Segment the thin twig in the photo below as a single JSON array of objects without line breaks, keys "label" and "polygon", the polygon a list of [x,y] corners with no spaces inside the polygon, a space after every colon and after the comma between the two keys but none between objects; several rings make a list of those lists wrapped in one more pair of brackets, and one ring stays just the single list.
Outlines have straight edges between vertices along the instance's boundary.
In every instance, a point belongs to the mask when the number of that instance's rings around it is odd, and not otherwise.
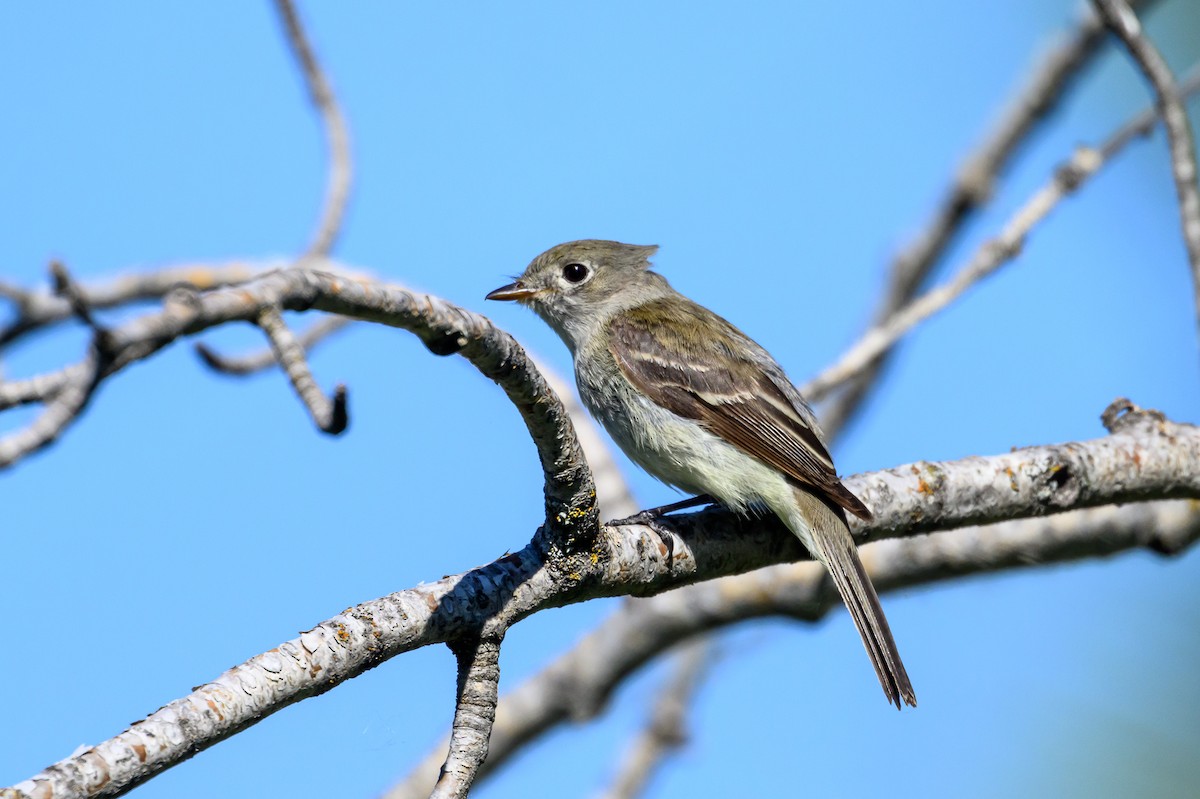
[{"label": "thin twig", "polygon": [[69,305],[73,314],[80,320],[92,331],[95,345],[102,350],[106,348],[109,336],[108,330],[98,323],[94,317],[88,302],[81,289],[70,274],[65,265],[60,261],[51,261],[50,268],[55,293],[65,299]]},{"label": "thin twig", "polygon": [[267,308],[260,313],[257,320],[258,325],[267,335],[275,358],[284,370],[298,395],[304,403],[318,428],[331,435],[337,435],[345,431],[348,421],[345,386],[339,383],[332,397],[326,397],[316,383],[306,359],[305,349],[284,322],[278,308]]},{"label": "thin twig", "polygon": [[57,396],[68,384],[77,384],[81,382],[80,373],[89,369],[88,364],[75,364],[74,370],[59,370],[22,379],[9,381],[0,381],[0,411],[23,405],[43,403]]},{"label": "thin twig", "polygon": [[18,306],[20,306],[27,302],[28,292],[20,287],[4,280],[0,280],[0,297],[4,297]]},{"label": "thin twig", "polygon": [[499,658],[502,634],[490,634],[482,637],[471,636],[449,643],[457,659],[458,668],[456,708],[446,758],[438,781],[431,795],[431,799],[460,799],[467,796],[480,766],[485,761],[498,698]]},{"label": "thin twig", "polygon": [[1197,165],[1193,132],[1183,101],[1183,96],[1166,61],[1146,35],[1135,13],[1124,0],[1092,0],[1110,30],[1121,40],[1154,91],[1157,106],[1167,134],[1173,175],[1177,192],[1182,232],[1192,272],[1197,321],[1200,326],[1200,188],[1197,184]]},{"label": "thin twig", "polygon": [[[1133,140],[1147,136],[1157,127],[1160,117],[1156,107],[1151,107],[1144,110],[1121,126],[1100,148],[1102,155],[1108,159]],[[1200,92],[1200,62],[1191,66],[1177,84],[1178,91],[1181,97],[1185,99],[1193,97]]]},{"label": "thin twig", "polygon": [[[880,355],[890,349],[913,328],[949,305],[975,284],[1014,259],[1020,252],[1030,232],[1064,199],[1076,191],[1132,140],[1131,129],[1144,118],[1140,116],[1119,129],[1097,148],[1080,147],[1068,161],[1058,167],[1052,176],[1010,219],[996,238],[985,243],[968,263],[948,282],[925,293],[892,316],[884,323],[869,330],[832,365],[824,370],[802,389],[804,394],[816,403],[833,389],[867,370]],[[1194,92],[1200,85],[1193,84],[1188,87]]]},{"label": "thin twig", "polygon": [[659,690],[659,694],[645,726],[636,737],[625,754],[612,784],[608,790],[598,795],[597,799],[634,799],[643,795],[652,777],[668,756],[677,751],[687,742],[688,735],[686,719],[688,710],[706,674],[712,659],[712,649],[707,640],[701,639],[685,646],[675,659],[675,666],[667,681]]},{"label": "thin twig", "polygon": [[[201,291],[244,282],[266,272],[286,266],[288,262],[280,260],[254,264],[242,261],[214,265],[202,264],[189,264],[167,267],[146,272],[120,276],[95,285],[77,283],[79,293],[91,310],[121,306],[144,300],[157,300],[164,297],[177,286],[186,285]],[[29,333],[45,329],[74,317],[74,312],[68,299],[48,291],[22,291],[18,318],[6,327],[0,329],[0,348],[10,346]],[[324,260],[309,266],[331,272],[340,272],[339,265]]]},{"label": "thin twig", "polygon": [[[56,440],[68,426],[76,420],[90,401],[101,378],[107,358],[93,345],[83,361],[68,369],[69,379],[59,381],[45,375],[31,381],[20,381],[15,384],[21,391],[18,395],[19,401],[12,404],[32,404],[39,401],[44,407],[43,411],[27,426],[0,438],[0,468],[6,467],[29,454],[40,450]],[[32,389],[45,389],[46,394],[35,399],[29,395]],[[4,394],[4,387],[0,385],[0,397]]]},{"label": "thin twig", "polygon": [[[872,325],[881,325],[910,302],[965,226],[991,198],[995,182],[1039,125],[1051,115],[1094,59],[1104,39],[1104,25],[1096,15],[1087,11],[1074,29],[1040,58],[1010,102],[1007,110],[978,147],[964,159],[946,193],[914,241],[893,259]],[[821,423],[827,435],[835,438],[855,415],[885,366],[891,350],[878,355],[820,408]],[[1136,5],[1146,9],[1154,3],[1144,0]]]},{"label": "thin twig", "polygon": [[[259,372],[278,364],[274,351],[270,347],[245,354],[232,356],[217,352],[202,342],[195,344],[195,350],[207,366],[219,373],[235,376],[244,376]],[[311,353],[315,347],[346,327],[352,324],[353,320],[337,316],[325,316],[297,335],[296,340],[306,353]]]},{"label": "thin twig", "polygon": [[327,256],[340,233],[352,185],[353,170],[348,127],[330,83],[315,55],[291,0],[276,0],[276,6],[285,28],[287,40],[303,74],[311,101],[321,117],[329,150],[329,165],[326,190],[322,213],[306,252],[308,256]]}]

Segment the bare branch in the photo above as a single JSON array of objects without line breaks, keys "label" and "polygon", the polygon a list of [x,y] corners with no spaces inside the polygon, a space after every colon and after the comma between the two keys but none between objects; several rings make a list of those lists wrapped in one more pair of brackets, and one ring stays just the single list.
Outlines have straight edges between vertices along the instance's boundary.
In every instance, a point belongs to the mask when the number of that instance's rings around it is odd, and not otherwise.
[{"label": "bare branch", "polygon": [[276,0],[276,7],[284,24],[288,42],[301,68],[311,100],[322,120],[329,149],[330,160],[323,211],[307,251],[308,256],[324,256],[329,254],[340,232],[352,185],[353,169],[347,125],[329,81],[316,58],[291,0]]},{"label": "bare branch", "polygon": [[[794,563],[705,582],[645,599],[630,601],[551,664],[502,697],[497,711],[489,758],[478,776],[481,780],[497,772],[528,744],[563,724],[587,722],[603,711],[612,692],[634,672],[681,642],[732,624],[767,616],[783,616],[814,623],[841,606],[822,569],[815,563]],[[866,568],[880,593],[963,577],[1106,556],[1143,547],[1159,553],[1180,553],[1200,538],[1200,513],[1193,501],[1166,501],[1072,511],[1041,518],[1025,519],[913,538],[881,541],[861,549]],[[436,746],[408,776],[385,794],[385,799],[422,799],[435,781],[445,742]]]},{"label": "bare branch", "polygon": [[676,657],[676,665],[666,684],[661,689],[646,725],[629,747],[610,789],[599,795],[598,799],[635,799],[643,794],[654,772],[670,754],[682,747],[687,740],[686,714],[708,669],[712,655],[711,647],[704,640],[687,645]]},{"label": "bare branch", "polygon": [[66,300],[73,314],[85,324],[93,333],[95,343],[99,346],[108,339],[108,331],[99,324],[93,316],[87,301],[78,285],[72,277],[64,264],[58,260],[50,263],[50,270],[53,281],[55,293]]},{"label": "bare branch", "polygon": [[[197,290],[205,290],[245,282],[262,273],[285,266],[286,262],[267,262],[257,265],[242,260],[224,264],[187,264],[119,277],[97,285],[78,284],[79,295],[92,310],[116,307],[139,301],[161,299],[177,286],[189,286]],[[27,291],[12,289],[20,295],[17,319],[6,328],[0,328],[0,348],[10,345],[28,333],[44,329],[71,318],[74,314],[70,302],[65,298],[48,291]],[[338,271],[332,263],[324,263],[313,265],[329,271]]]},{"label": "bare branch", "polygon": [[345,386],[339,383],[331,399],[322,393],[313,376],[307,362],[304,348],[284,322],[280,313],[276,308],[267,308],[260,313],[256,323],[268,336],[273,354],[289,378],[296,392],[304,403],[318,428],[324,432],[334,435],[344,432],[348,422]]},{"label": "bare branch", "polygon": [[26,300],[28,293],[20,287],[0,279],[0,297],[4,297],[18,305],[23,304]]},{"label": "bare branch", "polygon": [[437,783],[431,795],[432,799],[460,799],[468,794],[480,766],[485,761],[498,698],[499,667],[498,662],[502,636],[497,633],[480,638],[471,636],[450,643],[458,662],[458,674],[456,708],[446,760]]},{"label": "bare branch", "polygon": [[[1073,30],[1041,57],[1008,105],[1008,109],[978,147],[964,159],[948,190],[917,238],[894,259],[886,277],[886,285],[874,318],[874,326],[881,325],[910,302],[962,229],[991,198],[995,182],[1038,126],[1050,116],[1093,60],[1104,38],[1104,26],[1097,16],[1088,11]],[[890,349],[876,357],[821,409],[822,425],[829,436],[836,436],[857,411],[886,364]],[[1154,3],[1144,0],[1136,5],[1146,9]]]},{"label": "bare branch", "polygon": [[21,405],[41,403],[58,395],[67,384],[81,381],[77,372],[84,371],[82,363],[72,369],[62,370],[19,380],[9,381],[0,380],[0,411]]},{"label": "bare branch", "polygon": [[43,448],[57,439],[66,428],[75,421],[87,405],[102,377],[107,360],[96,346],[92,345],[83,361],[52,375],[42,375],[32,379],[0,384],[0,410],[14,405],[40,403],[44,405],[44,410],[32,423],[0,439],[0,469],[9,466],[24,457]]},{"label": "bare branch", "polygon": [[[741,519],[719,509],[659,521],[657,531],[642,525],[605,526],[591,551],[572,555],[536,542],[486,566],[357,606],[266,653],[241,664],[186,697],[170,703],[121,734],[53,766],[16,787],[36,797],[76,796],[81,785],[97,796],[117,794],[292,703],[325,691],[399,653],[472,635],[491,619],[514,624],[532,613],[601,596],[650,595],[693,582],[807,558],[802,545],[774,519]],[[1200,497],[1200,429],[1137,411],[1126,413],[1116,432],[1092,441],[1020,449],[1004,454],[935,464],[923,462],[848,478],[847,485],[874,509],[875,520],[855,526],[860,539],[866,541],[1094,506],[1154,499]],[[338,293],[303,296],[321,309],[397,320],[419,311],[410,295],[362,295],[367,289],[347,284]],[[1074,557],[1137,545],[1128,540],[1114,547],[1111,538],[1098,538],[1090,545],[1073,538],[1068,547]],[[896,586],[879,557],[863,552],[881,588]],[[459,311],[462,334],[478,339],[487,321]],[[290,270],[260,279],[278,292],[305,273]],[[444,322],[444,309],[431,311],[412,325],[428,332]],[[225,305],[248,293],[243,290],[221,294]],[[696,612],[724,613],[725,602]],[[406,310],[377,305],[386,297]],[[307,276],[316,285],[328,278]]]},{"label": "bare branch", "polygon": [[[1071,158],[1056,169],[1050,180],[1034,193],[1006,224],[998,236],[984,244],[967,265],[948,282],[927,292],[898,311],[882,323],[869,330],[832,365],[823,370],[801,390],[811,401],[818,402],[835,388],[872,368],[872,364],[916,326],[946,307],[974,285],[1014,259],[1020,252],[1030,232],[1064,199],[1072,194],[1135,138],[1131,131],[1140,130],[1144,116],[1139,116],[1116,131],[1098,148],[1079,147]],[[1188,87],[1193,92],[1200,89],[1199,82]]]},{"label": "bare branch", "polygon": [[1070,160],[1056,171],[1051,180],[1027,201],[996,238],[986,243],[966,266],[949,282],[929,291],[899,311],[882,324],[871,329],[833,365],[827,368],[805,386],[801,391],[815,401],[825,396],[831,389],[861,373],[917,325],[948,306],[972,286],[1015,258],[1020,252],[1031,229],[1040,221],[1064,198],[1074,191],[1104,163],[1099,151],[1081,147]]},{"label": "bare branch", "polygon": [[[195,345],[195,350],[207,366],[220,373],[236,376],[249,375],[277,365],[275,353],[269,347],[264,349],[238,356],[230,356],[216,352],[202,342]],[[337,316],[325,316],[296,336],[296,341],[306,354],[311,352],[316,345],[323,342],[335,333],[352,324],[352,320]]]},{"label": "bare branch", "polygon": [[1183,96],[1166,61],[1146,35],[1135,13],[1124,0],[1092,0],[1108,27],[1123,43],[1153,89],[1168,138],[1172,169],[1178,197],[1182,232],[1192,271],[1197,320],[1200,325],[1200,188],[1197,184],[1197,164],[1193,131],[1183,103]]}]

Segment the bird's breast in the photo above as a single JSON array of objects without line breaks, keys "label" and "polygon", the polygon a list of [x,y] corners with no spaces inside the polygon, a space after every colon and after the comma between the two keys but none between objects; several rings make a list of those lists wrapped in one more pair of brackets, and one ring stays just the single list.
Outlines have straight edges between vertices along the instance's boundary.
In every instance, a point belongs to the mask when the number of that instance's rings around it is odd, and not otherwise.
[{"label": "bird's breast", "polygon": [[627,456],[657,479],[691,494],[710,494],[732,509],[742,511],[762,502],[770,495],[791,491],[781,474],[705,429],[696,421],[682,417],[656,404],[633,386],[620,371],[615,361],[606,350],[593,355],[582,349],[575,363],[577,384],[582,401]]}]

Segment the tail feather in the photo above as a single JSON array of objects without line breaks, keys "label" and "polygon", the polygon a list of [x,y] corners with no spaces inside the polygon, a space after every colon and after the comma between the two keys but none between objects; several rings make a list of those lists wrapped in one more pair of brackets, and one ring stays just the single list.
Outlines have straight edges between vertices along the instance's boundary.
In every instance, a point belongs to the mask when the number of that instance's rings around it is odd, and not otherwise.
[{"label": "tail feather", "polygon": [[844,512],[840,507],[832,507],[814,495],[798,489],[794,492],[801,510],[806,529],[801,531],[788,524],[817,559],[826,566],[841,597],[850,612],[882,687],[890,702],[900,709],[901,702],[916,707],[916,697],[875,590],[866,572],[849,531]]}]

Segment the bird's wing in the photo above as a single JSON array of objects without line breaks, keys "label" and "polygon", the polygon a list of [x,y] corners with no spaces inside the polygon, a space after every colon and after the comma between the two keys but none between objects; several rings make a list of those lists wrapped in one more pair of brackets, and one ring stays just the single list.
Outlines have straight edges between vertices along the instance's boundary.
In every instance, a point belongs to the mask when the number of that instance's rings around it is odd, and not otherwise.
[{"label": "bird's wing", "polygon": [[[714,434],[781,472],[804,488],[814,491],[863,520],[871,518],[871,512],[838,479],[830,455],[819,435],[812,412],[773,359],[763,349],[725,320],[689,300],[652,301],[619,314],[610,323],[610,349],[621,372],[656,404],[683,417],[694,420]],[[711,333],[701,340],[689,333],[699,325]]]}]

